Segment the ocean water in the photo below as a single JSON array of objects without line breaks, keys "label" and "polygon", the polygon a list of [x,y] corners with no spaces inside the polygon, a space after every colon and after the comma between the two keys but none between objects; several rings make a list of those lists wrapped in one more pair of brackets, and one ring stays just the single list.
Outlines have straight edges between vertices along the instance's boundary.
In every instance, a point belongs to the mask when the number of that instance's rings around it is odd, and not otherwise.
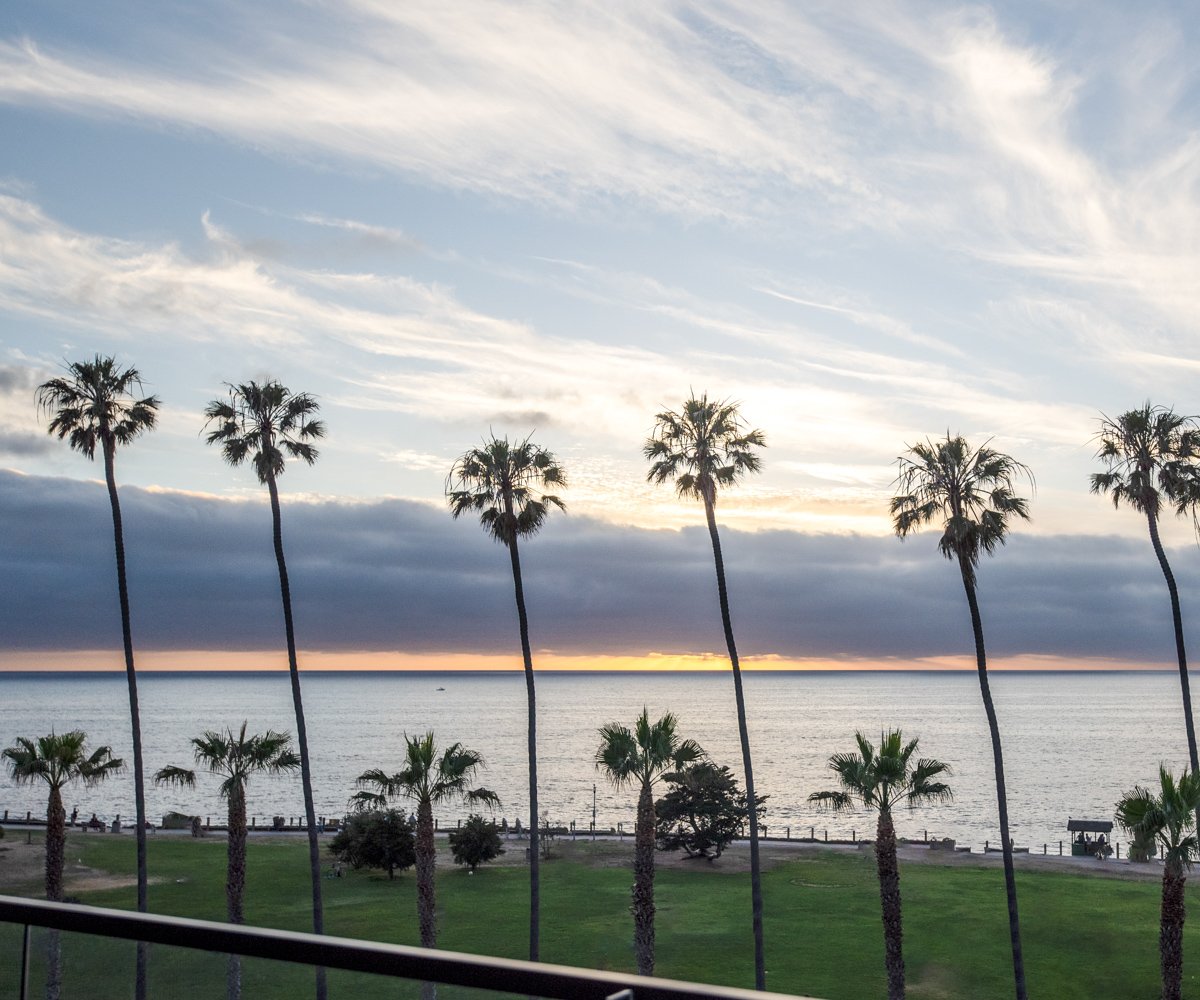
[{"label": "ocean water", "polygon": [[[897,815],[901,836],[948,836],[978,848],[999,838],[990,741],[975,673],[845,672],[744,674],[757,791],[768,796],[768,833],[844,837],[873,832],[873,818],[863,813],[818,813],[805,801],[812,791],[836,787],[826,761],[835,752],[852,750],[855,729],[874,737],[886,726],[920,738],[922,754],[951,764],[954,802]],[[995,673],[990,677],[1003,739],[1011,828],[1018,847],[1062,841],[1068,817],[1107,819],[1122,791],[1155,781],[1160,761],[1180,771],[1187,759],[1178,675],[1172,672],[1070,673]],[[302,673],[318,815],[341,816],[358,774],[370,768],[400,769],[404,735],[434,730],[441,745],[457,740],[484,753],[488,766],[480,780],[503,799],[496,816],[527,821],[526,706],[523,673]],[[611,787],[593,766],[598,727],[613,720],[631,724],[644,705],[654,718],[668,710],[678,717],[680,735],[696,739],[715,761],[742,775],[731,676],[723,672],[679,674],[542,673],[537,676],[540,805],[554,822],[588,827],[594,803],[599,825],[633,827],[635,793]],[[249,720],[251,732],[272,728],[295,732],[287,673],[144,673],[139,678],[145,764],[148,774],[167,764],[191,765],[189,737]],[[0,674],[0,743],[75,728],[86,730],[93,745],[110,744],[118,756],[130,757],[127,690],[123,674],[59,674]],[[74,786],[66,791],[66,809],[129,820],[134,812],[131,770],[94,789]],[[299,776],[255,779],[248,789],[248,806],[260,825],[273,815],[299,817],[303,810]],[[171,809],[223,819],[215,779],[203,774],[196,789],[147,788],[148,815],[156,817]],[[0,807],[15,815],[45,815],[43,789],[16,784],[0,775]],[[465,817],[466,808],[443,807],[437,815],[443,825]]]}]

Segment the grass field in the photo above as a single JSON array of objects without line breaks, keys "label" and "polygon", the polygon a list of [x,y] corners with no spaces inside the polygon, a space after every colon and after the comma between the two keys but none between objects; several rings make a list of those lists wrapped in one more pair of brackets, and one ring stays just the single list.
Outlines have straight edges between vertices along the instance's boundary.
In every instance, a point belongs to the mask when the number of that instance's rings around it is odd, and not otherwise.
[{"label": "grass field", "polygon": [[[1158,884],[1051,871],[1017,873],[1030,996],[1057,1000],[1150,1000],[1158,996]],[[764,874],[768,988],[838,1000],[882,997],[885,993],[877,884],[870,852],[811,851],[774,862]],[[1002,877],[999,868],[910,864],[902,867],[909,996],[915,1000],[1009,998],[1012,984]],[[718,871],[701,862],[659,870],[657,882],[657,972],[663,976],[739,986],[753,985],[748,878],[743,872]],[[634,969],[629,914],[630,844],[580,842],[556,844],[557,857],[543,867],[543,960],[626,972]],[[448,949],[520,958],[527,948],[528,875],[520,863],[485,867],[473,876],[440,860],[438,887],[440,945]],[[327,931],[332,934],[417,945],[414,878],[411,870],[390,881],[379,873],[352,872],[324,881]],[[203,840],[161,837],[150,841],[151,907],[157,912],[219,920],[224,917],[224,840],[217,835]],[[250,845],[246,922],[301,931],[310,928],[305,844],[298,839],[258,839]],[[132,909],[134,848],[131,837],[71,835],[67,861],[94,874],[69,892],[83,903]],[[125,944],[77,936],[64,940],[66,997],[129,997],[133,948]],[[151,967],[152,996],[221,997],[225,963],[215,955],[155,947]],[[310,995],[312,971],[275,963],[247,962],[244,977],[247,997],[291,999]],[[331,974],[331,997],[406,996],[394,982]],[[0,996],[14,996],[20,928],[0,927]],[[1186,932],[1184,960],[1200,969],[1200,928]],[[1200,998],[1196,975],[1187,974],[1184,996]],[[37,880],[4,891],[38,896]]]}]

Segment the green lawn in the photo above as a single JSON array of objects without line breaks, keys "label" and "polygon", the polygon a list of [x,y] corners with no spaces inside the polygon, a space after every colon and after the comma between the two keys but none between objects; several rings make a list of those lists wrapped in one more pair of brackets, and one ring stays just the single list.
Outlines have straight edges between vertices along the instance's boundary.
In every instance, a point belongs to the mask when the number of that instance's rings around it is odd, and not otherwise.
[{"label": "green lawn", "polygon": [[[1017,873],[1030,995],[1057,1000],[1150,1000],[1158,996],[1157,933],[1159,884],[1046,872]],[[871,854],[828,851],[790,859],[764,872],[769,989],[841,1000],[885,995],[878,897]],[[999,869],[908,864],[902,871],[909,994],[912,1000],[1009,998],[1012,990],[1002,875]],[[743,986],[753,984],[748,875],[714,871],[701,861],[682,869],[660,870],[657,881],[657,973],[669,977]],[[604,969],[634,971],[628,905],[631,870],[621,865],[631,845],[556,844],[560,856],[543,866],[543,957],[546,961]],[[449,949],[521,958],[527,947],[528,872],[521,866],[488,866],[474,875],[444,864],[439,869],[440,945]],[[410,870],[394,879],[363,871],[324,881],[327,930],[333,934],[416,945],[414,876]],[[224,842],[218,835],[201,841],[161,837],[150,840],[151,905],[158,912],[220,920],[224,912]],[[246,910],[248,923],[303,930],[310,926],[305,845],[299,839],[251,842]],[[77,936],[63,942],[67,968],[65,996],[126,997],[133,946]],[[223,959],[182,949],[155,948],[152,958],[152,996],[223,996]],[[133,838],[73,835],[67,858],[113,874],[133,872]],[[291,998],[309,995],[311,970],[251,961],[245,971],[246,996]],[[404,996],[392,983],[331,975],[333,997]],[[0,927],[0,996],[15,995],[15,960],[20,928]],[[132,887],[78,893],[86,904],[133,908]],[[1184,943],[1190,967],[1200,968],[1200,932],[1193,923]],[[1200,999],[1200,985],[1188,974],[1184,995]]]}]

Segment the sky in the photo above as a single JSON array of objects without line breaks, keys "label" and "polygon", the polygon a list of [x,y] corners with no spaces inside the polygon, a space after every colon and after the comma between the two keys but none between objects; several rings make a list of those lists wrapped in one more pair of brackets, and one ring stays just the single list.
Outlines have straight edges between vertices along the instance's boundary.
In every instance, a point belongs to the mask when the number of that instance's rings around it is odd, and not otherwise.
[{"label": "sky", "polygon": [[[726,668],[710,551],[700,508],[647,481],[642,447],[658,413],[695,391],[734,401],[766,438],[762,472],[722,495],[718,506],[739,645],[749,667],[971,667],[971,636],[961,584],[929,532],[898,542],[887,514],[898,457],[910,444],[949,432],[1003,450],[1030,467],[1031,519],[978,574],[993,665],[1032,668],[1169,666],[1175,656],[1165,589],[1139,516],[1088,493],[1100,418],[1153,400],[1187,414],[1200,410],[1200,126],[1196,20],[1170,3],[652,3],[422,2],[106,3],[19,0],[0,18],[0,670],[121,667],[110,522],[101,469],[48,434],[33,391],[67,362],[104,354],[136,367],[162,403],[158,428],[118,454],[138,662],[149,669],[285,665],[268,507],[250,470],[229,468],[203,440],[203,408],[232,382],[270,378],[318,397],[328,430],[315,466],[290,465],[280,483],[303,666],[520,668],[509,561],[475,524],[450,519],[443,492],[454,459],[490,434],[534,437],[567,471],[566,505],[523,550],[533,646],[544,668]],[[1200,582],[1200,550],[1190,521],[1162,527],[1188,612]]]}]

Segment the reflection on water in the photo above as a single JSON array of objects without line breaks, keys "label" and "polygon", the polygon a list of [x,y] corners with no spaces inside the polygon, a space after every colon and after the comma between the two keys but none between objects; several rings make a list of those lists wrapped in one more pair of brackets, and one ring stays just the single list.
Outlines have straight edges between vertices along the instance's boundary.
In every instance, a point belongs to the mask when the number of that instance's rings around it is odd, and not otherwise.
[{"label": "reflection on water", "polygon": [[[874,735],[894,725],[921,739],[921,752],[953,765],[954,803],[897,816],[900,835],[920,837],[924,831],[979,846],[998,837],[990,742],[974,673],[744,673],[757,787],[768,799],[767,824],[771,835],[828,830],[831,837],[873,829],[866,815],[819,815],[806,804],[808,793],[833,785],[825,764],[830,753],[852,749],[855,728]],[[1160,760],[1179,771],[1187,760],[1178,678],[1175,673],[996,673],[991,678],[1004,744],[1011,823],[1019,846],[1064,840],[1067,817],[1109,818],[1120,792],[1155,778]],[[434,730],[442,743],[459,740],[485,753],[489,766],[484,782],[499,793],[510,821],[527,810],[525,690],[523,674],[314,673],[302,675],[318,814],[340,816],[358,774],[369,768],[399,769],[403,734]],[[633,823],[634,796],[608,787],[592,766],[599,725],[614,720],[630,724],[645,704],[653,716],[669,710],[679,717],[681,735],[697,739],[716,761],[742,771],[729,674],[538,674],[540,801],[553,821],[588,826],[595,788],[599,824]],[[168,763],[191,764],[189,737],[248,719],[252,730],[295,729],[287,674],[144,674],[139,677],[146,770],[149,774]],[[129,759],[128,706],[124,675],[0,674],[0,741],[77,728]],[[132,817],[134,796],[128,773],[97,789],[71,788],[65,805],[87,815]],[[148,812],[153,817],[171,809],[222,817],[215,782],[203,776],[196,790],[147,788]],[[259,817],[302,814],[299,780],[264,778],[250,786],[249,809]],[[0,784],[0,808],[43,815],[46,801],[39,789]],[[446,824],[467,813],[446,808],[438,816]]]}]

